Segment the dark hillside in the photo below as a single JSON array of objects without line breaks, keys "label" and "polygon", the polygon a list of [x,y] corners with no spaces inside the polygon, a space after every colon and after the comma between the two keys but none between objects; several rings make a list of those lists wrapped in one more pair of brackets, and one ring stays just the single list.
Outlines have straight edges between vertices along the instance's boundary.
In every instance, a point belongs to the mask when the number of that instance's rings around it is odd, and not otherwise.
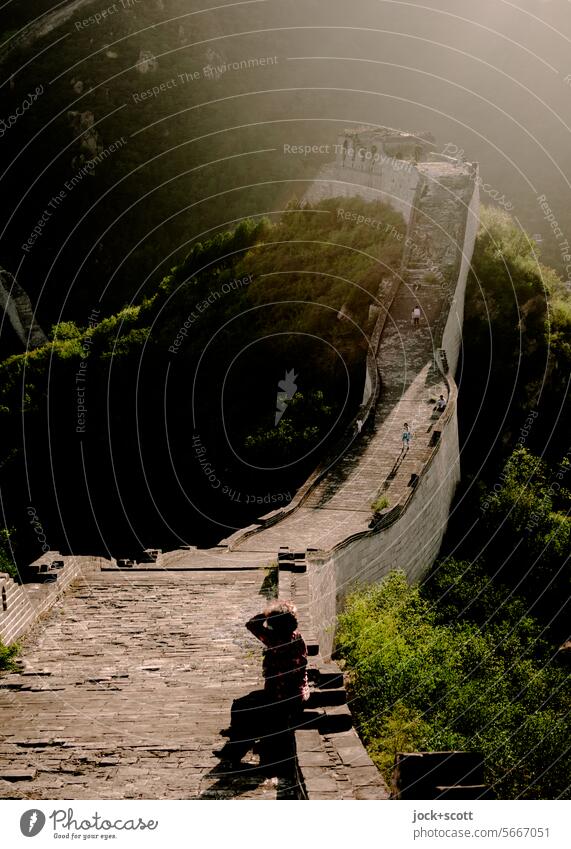
[{"label": "dark hillside", "polygon": [[[120,554],[149,546],[174,547],[182,542],[208,546],[261,515],[287,503],[353,415],[362,398],[365,359],[374,320],[370,311],[382,277],[398,272],[402,242],[390,236],[394,229],[404,233],[404,220],[387,206],[344,200],[344,206],[388,224],[381,231],[337,219],[337,199],[313,207],[290,208],[279,222],[256,219],[194,246],[185,260],[173,268],[152,295],[108,318],[91,312],[88,323],[60,322],[49,345],[9,358],[0,366],[0,412],[5,449],[0,470],[3,491],[10,492],[7,514],[8,524],[25,528],[25,511],[31,500],[41,518],[51,545],[80,551],[107,550]],[[276,406],[284,380],[287,403]],[[22,543],[20,556],[38,556]]]}]

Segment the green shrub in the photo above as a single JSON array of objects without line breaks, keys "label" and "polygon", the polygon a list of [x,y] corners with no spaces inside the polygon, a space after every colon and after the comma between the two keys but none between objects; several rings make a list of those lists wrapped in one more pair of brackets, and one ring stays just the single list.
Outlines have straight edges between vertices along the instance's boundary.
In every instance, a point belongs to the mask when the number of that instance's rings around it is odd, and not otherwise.
[{"label": "green shrub", "polygon": [[389,502],[386,496],[380,496],[374,500],[371,505],[371,509],[373,513],[377,513],[389,506]]},{"label": "green shrub", "polygon": [[531,602],[537,603],[536,609],[548,620],[564,629],[569,628],[561,603],[571,595],[571,566],[568,555],[571,547],[571,492],[566,488],[571,470],[571,463],[566,457],[556,466],[550,466],[521,446],[514,451],[503,468],[500,478],[501,482],[482,497],[483,523],[490,541],[486,558],[489,569],[500,569],[503,580]]},{"label": "green shrub", "polygon": [[5,646],[0,640],[0,671],[10,671],[16,669],[15,657],[18,653],[19,649],[18,645]]},{"label": "green shrub", "polygon": [[306,395],[297,391],[289,401],[278,424],[267,429],[261,428],[245,438],[245,447],[251,457],[262,460],[269,456],[276,462],[285,462],[308,450],[315,445],[331,420],[332,408],[326,404],[322,391],[314,391]]},{"label": "green shrub", "polygon": [[[568,745],[569,680],[564,670],[553,664],[547,647],[540,638],[541,626],[529,616],[519,619],[498,617],[488,625],[460,616],[445,621],[439,609],[444,578],[424,589],[408,586],[404,573],[392,572],[380,583],[351,594],[338,624],[337,649],[347,668],[350,689],[359,729],[373,759],[389,779],[395,751],[405,749],[482,751],[488,780],[500,798],[539,798],[570,797],[564,770],[559,755]],[[466,564],[458,564],[450,570],[460,572]],[[458,583],[453,581],[451,593],[458,592]],[[451,600],[449,613],[455,608]]]},{"label": "green shrub", "polygon": [[277,599],[279,587],[279,567],[277,562],[273,562],[264,567],[264,579],[258,593],[263,596],[268,600],[272,600]]},{"label": "green shrub", "polygon": [[4,528],[0,528],[0,571],[8,574],[12,577],[16,577],[18,573],[13,559],[11,536],[13,532],[11,529]]},{"label": "green shrub", "polygon": [[528,447],[556,454],[559,446],[569,431],[571,407],[568,385],[569,370],[571,366],[571,297],[555,270],[540,264],[532,241],[507,214],[494,208],[482,207],[478,233],[466,293],[462,382],[469,390],[460,390],[459,413],[461,429],[468,433],[476,420],[485,422],[485,432],[491,435],[502,433],[502,439],[486,440],[485,434],[463,446],[464,473],[472,471],[481,476],[484,469],[502,462],[506,449],[512,450],[517,443],[522,425],[532,410],[541,410],[542,414],[534,424],[528,436]]}]

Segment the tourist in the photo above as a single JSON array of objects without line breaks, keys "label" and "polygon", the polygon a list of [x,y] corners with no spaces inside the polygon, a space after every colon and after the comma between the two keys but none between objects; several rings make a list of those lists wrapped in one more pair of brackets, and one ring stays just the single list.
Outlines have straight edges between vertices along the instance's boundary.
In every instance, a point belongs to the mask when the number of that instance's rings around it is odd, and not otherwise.
[{"label": "tourist", "polygon": [[274,765],[276,770],[280,764],[286,771],[292,767],[295,750],[293,730],[299,722],[304,705],[309,698],[309,689],[307,673],[307,651],[305,643],[297,628],[298,624],[295,605],[287,601],[276,601],[262,612],[255,615],[246,624],[246,628],[264,644],[263,664],[264,690],[253,692],[242,698],[234,701],[231,713],[230,741],[217,754],[236,768],[244,755],[259,738],[262,744],[261,762]]},{"label": "tourist", "polygon": [[412,309],[411,319],[413,326],[417,327],[420,324],[421,312],[419,305],[418,304]]},{"label": "tourist", "polygon": [[402,439],[403,451],[408,451],[412,437],[412,434],[409,428],[409,424],[405,422],[403,428]]},{"label": "tourist", "polygon": [[440,413],[441,413],[445,410],[446,406],[446,401],[443,395],[441,394],[436,404],[436,411]]},{"label": "tourist", "polygon": [[263,664],[263,674],[265,681],[265,690],[272,699],[283,703],[288,702],[287,709],[298,710],[309,697],[309,692],[306,668],[307,664],[307,652],[305,643],[297,628],[297,612],[294,605],[287,601],[277,601],[263,612],[256,615],[246,623],[246,628],[265,645]]},{"label": "tourist", "polygon": [[356,422],[356,431],[357,435],[361,433],[363,425],[363,421],[361,419],[357,419]]}]

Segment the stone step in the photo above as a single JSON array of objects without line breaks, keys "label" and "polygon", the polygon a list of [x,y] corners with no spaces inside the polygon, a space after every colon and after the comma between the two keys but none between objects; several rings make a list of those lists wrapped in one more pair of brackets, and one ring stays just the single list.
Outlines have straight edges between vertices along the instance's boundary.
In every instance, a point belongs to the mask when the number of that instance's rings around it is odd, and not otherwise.
[{"label": "stone step", "polygon": [[[315,660],[309,674],[313,683],[310,703],[295,734],[300,782],[307,799],[388,799],[389,791],[380,774],[368,756],[353,727],[350,711],[346,703],[346,693],[342,686],[343,675],[336,663],[325,663],[321,657]],[[334,695],[335,705],[328,701],[321,703],[321,698]]]},{"label": "stone step", "polygon": [[347,701],[347,694],[345,689],[343,687],[339,688],[335,688],[317,689],[312,691],[308,704],[308,708],[314,708],[338,705],[345,704]]}]

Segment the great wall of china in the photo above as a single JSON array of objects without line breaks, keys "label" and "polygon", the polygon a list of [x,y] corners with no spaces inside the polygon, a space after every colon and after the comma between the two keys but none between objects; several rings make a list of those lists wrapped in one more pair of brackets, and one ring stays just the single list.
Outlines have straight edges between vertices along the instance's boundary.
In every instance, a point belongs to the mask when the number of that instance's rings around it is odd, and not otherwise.
[{"label": "great wall of china", "polygon": [[[376,324],[371,339],[363,404],[356,417],[365,424],[346,433],[342,448],[309,478],[288,507],[274,512],[208,550],[179,550],[162,554],[156,563],[123,570],[112,560],[47,554],[41,562],[58,559],[57,582],[20,585],[0,574],[0,638],[7,644],[26,634],[20,670],[0,677],[0,798],[235,798],[386,799],[390,793],[355,733],[340,671],[331,658],[336,617],[346,593],[356,584],[377,581],[391,569],[403,569],[412,581],[419,579],[438,555],[459,474],[456,371],[461,343],[464,295],[478,224],[479,203],[477,165],[429,153],[427,138],[388,131],[350,131],[339,139],[336,162],[322,169],[306,199],[359,196],[387,202],[404,215],[407,229],[401,274],[379,281]],[[261,605],[268,586],[268,567],[278,561],[279,595],[295,599],[311,654],[312,696],[301,727],[296,731],[297,777],[294,783],[256,771],[256,761],[239,773],[223,773],[212,750],[220,747],[232,700],[261,685],[259,652],[242,624]],[[410,422],[414,433],[410,451],[401,453],[402,422]],[[371,528],[371,502],[380,495],[388,502]],[[412,327],[410,315],[417,302],[423,313],[419,328]],[[435,400],[442,394],[448,402],[443,413],[435,412]]]}]

